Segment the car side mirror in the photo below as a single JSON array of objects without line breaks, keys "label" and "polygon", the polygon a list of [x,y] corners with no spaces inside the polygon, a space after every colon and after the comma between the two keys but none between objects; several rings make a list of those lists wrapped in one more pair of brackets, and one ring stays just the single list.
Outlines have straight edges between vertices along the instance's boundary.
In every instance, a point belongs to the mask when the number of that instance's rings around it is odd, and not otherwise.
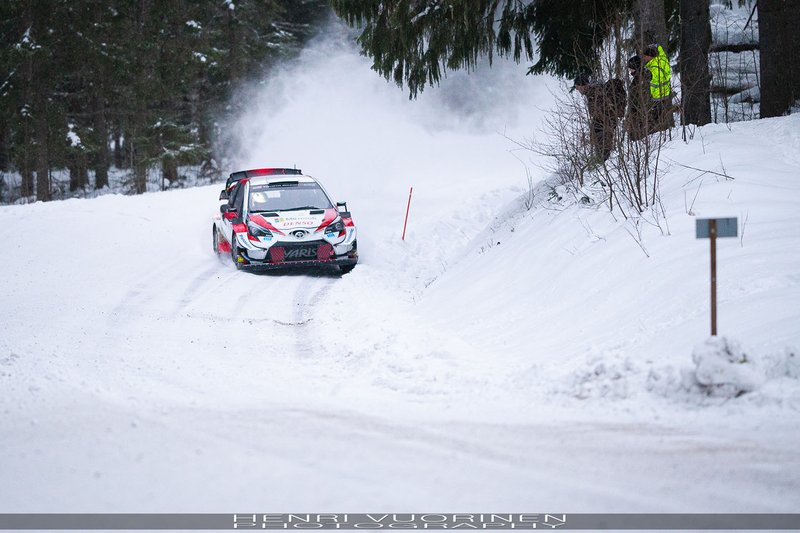
[{"label": "car side mirror", "polygon": [[344,212],[348,211],[346,202],[337,202],[337,208],[339,208],[340,212],[344,211]]},{"label": "car side mirror", "polygon": [[232,220],[237,218],[237,213],[235,209],[231,207],[227,204],[220,204],[220,211],[224,219],[228,220]]},{"label": "car side mirror", "polygon": [[226,189],[224,189],[220,192],[219,199],[220,200],[227,200],[229,199],[229,195]]},{"label": "car side mirror", "polygon": [[351,215],[352,214],[348,211],[340,211],[339,214],[343,219],[346,218],[352,218]]}]

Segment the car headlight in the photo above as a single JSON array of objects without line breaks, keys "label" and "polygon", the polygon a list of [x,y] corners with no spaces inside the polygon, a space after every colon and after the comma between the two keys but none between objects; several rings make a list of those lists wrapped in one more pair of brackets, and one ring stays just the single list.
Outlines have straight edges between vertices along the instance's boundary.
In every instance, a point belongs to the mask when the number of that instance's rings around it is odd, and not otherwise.
[{"label": "car headlight", "polygon": [[326,227],[325,233],[338,233],[340,237],[344,234],[345,228],[343,221],[340,219]]},{"label": "car headlight", "polygon": [[261,237],[272,236],[272,232],[269,230],[258,225],[251,221],[249,221],[247,225],[248,229],[248,232],[252,235],[256,237]]}]

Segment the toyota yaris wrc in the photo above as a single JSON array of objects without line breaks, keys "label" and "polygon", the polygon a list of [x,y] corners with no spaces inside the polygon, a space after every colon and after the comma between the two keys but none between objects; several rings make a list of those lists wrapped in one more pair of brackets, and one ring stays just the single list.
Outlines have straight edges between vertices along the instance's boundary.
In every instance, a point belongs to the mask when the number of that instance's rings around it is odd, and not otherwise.
[{"label": "toyota yaris wrc", "polygon": [[337,265],[343,274],[351,271],[358,262],[356,228],[344,202],[334,204],[319,182],[295,169],[256,169],[232,173],[219,199],[227,201],[220,206],[220,215],[215,216],[212,227],[213,249],[219,255],[229,253],[236,267],[242,269],[266,269],[296,266],[319,265]]}]

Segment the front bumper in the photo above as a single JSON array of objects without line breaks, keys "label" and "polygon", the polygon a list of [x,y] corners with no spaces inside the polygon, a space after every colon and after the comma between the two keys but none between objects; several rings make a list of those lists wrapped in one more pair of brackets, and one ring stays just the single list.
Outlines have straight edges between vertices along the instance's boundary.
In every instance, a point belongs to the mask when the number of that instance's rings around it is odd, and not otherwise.
[{"label": "front bumper", "polygon": [[358,252],[355,244],[346,247],[334,246],[323,240],[289,243],[283,242],[275,244],[268,249],[238,248],[239,256],[236,261],[240,268],[249,269],[271,269],[327,265],[348,266],[358,264]]},{"label": "front bumper", "polygon": [[338,258],[331,260],[306,260],[286,262],[266,262],[256,261],[244,263],[240,263],[240,268],[244,270],[250,270],[257,271],[270,270],[285,269],[303,267],[328,266],[345,266],[356,265],[359,260],[348,258]]}]

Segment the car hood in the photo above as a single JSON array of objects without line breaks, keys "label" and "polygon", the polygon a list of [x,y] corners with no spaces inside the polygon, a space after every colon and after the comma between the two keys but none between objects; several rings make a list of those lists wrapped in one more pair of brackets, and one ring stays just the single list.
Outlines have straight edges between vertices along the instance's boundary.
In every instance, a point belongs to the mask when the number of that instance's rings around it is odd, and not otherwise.
[{"label": "car hood", "polygon": [[332,207],[321,212],[318,210],[305,210],[283,211],[274,213],[256,214],[249,215],[249,219],[256,224],[272,231],[276,231],[281,234],[298,229],[304,229],[311,232],[322,230],[336,219],[339,215],[338,210]]}]

